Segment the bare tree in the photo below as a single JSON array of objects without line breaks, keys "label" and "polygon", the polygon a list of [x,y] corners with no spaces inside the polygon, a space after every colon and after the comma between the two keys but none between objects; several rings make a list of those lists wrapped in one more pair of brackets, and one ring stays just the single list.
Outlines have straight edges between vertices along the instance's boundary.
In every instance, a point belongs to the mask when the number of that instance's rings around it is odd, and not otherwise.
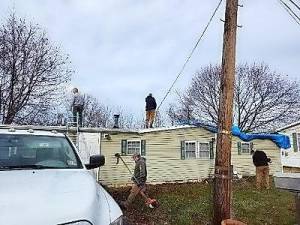
[{"label": "bare tree", "polygon": [[[298,83],[292,82],[276,72],[272,72],[268,66],[263,64],[242,65],[238,66],[236,73],[235,98],[234,121],[243,131],[259,131],[267,129],[272,129],[286,123],[294,121],[300,118],[299,105],[300,107],[300,88]],[[209,65],[196,73],[189,88],[183,95],[185,100],[192,109],[192,116],[199,119],[216,124],[217,120],[220,89],[219,91],[221,67]],[[179,98],[179,110],[186,108],[186,104]]]},{"label": "bare tree", "polygon": [[84,111],[83,113],[84,117],[83,120],[84,126],[89,127],[104,127],[104,128],[112,126],[113,122],[113,113],[112,109],[99,102],[98,99],[90,95],[85,95]]},{"label": "bare tree", "polygon": [[177,110],[177,108],[175,104],[170,104],[166,112],[167,115],[170,122],[172,126],[176,124],[177,122],[177,120],[179,117],[176,112]]},{"label": "bare tree", "polygon": [[40,121],[42,117],[54,107],[54,103],[60,98],[64,85],[69,81],[72,72],[69,68],[70,63],[67,56],[63,55],[58,47],[52,45],[47,37],[46,32],[41,29],[38,25],[29,23],[24,19],[17,18],[13,12],[9,17],[5,23],[0,28],[0,114],[2,123],[8,124],[13,123],[27,123]]},{"label": "bare tree", "polygon": [[194,111],[193,102],[191,102],[191,99],[185,94],[180,94],[179,91],[176,91],[176,93],[178,98],[179,104],[170,104],[168,109],[167,109],[166,113],[169,118],[172,125],[174,125],[178,123],[187,122],[191,121],[195,119],[194,115]]},{"label": "bare tree", "polygon": [[123,109],[117,111],[120,116],[119,121],[119,127],[122,129],[134,129],[139,128],[139,125],[137,121],[136,120],[135,116],[133,114],[129,114],[124,111],[125,110],[121,110]]},{"label": "bare tree", "polygon": [[114,125],[114,114],[120,115],[119,120],[119,127],[125,129],[135,129],[140,128],[144,124],[133,115],[127,112],[120,107],[111,107],[102,103],[95,97],[89,94],[85,94],[85,98],[83,116],[83,123],[85,127],[97,127],[112,128]]},{"label": "bare tree", "polygon": [[[155,112],[154,127],[163,127],[165,124],[165,115],[159,111],[157,111]],[[143,128],[145,128],[145,119],[143,119]]]},{"label": "bare tree", "polygon": [[196,118],[200,118],[209,122],[216,123],[218,116],[218,110],[220,90],[220,78],[221,70],[219,66],[214,66],[210,65],[210,66],[202,68],[200,72],[197,72],[192,81],[191,85],[185,94],[185,99],[188,99],[189,105],[193,110],[193,114]]},{"label": "bare tree", "polygon": [[236,116],[235,120],[240,127],[246,131],[254,130],[269,129],[300,119],[299,107],[300,105],[300,88],[298,83],[288,80],[281,75],[275,72],[272,72],[268,66],[264,64],[254,64],[251,66],[246,65],[238,67],[237,74],[237,82],[235,91]]},{"label": "bare tree", "polygon": [[126,110],[122,107],[115,107],[114,110],[115,114],[119,114],[120,115],[119,124],[120,128],[127,129],[139,129],[144,128],[145,124],[144,120],[142,117],[132,113]]}]

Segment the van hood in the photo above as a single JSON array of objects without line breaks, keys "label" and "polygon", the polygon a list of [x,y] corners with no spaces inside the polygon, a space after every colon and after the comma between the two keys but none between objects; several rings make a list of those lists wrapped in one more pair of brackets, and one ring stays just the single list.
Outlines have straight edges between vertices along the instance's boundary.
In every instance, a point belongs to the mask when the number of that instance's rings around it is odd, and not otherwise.
[{"label": "van hood", "polygon": [[0,171],[0,224],[13,225],[22,224],[27,225],[51,225],[65,223],[80,220],[87,220],[95,224],[109,224],[112,219],[111,211],[120,216],[121,210],[115,206],[116,204],[103,188],[98,185],[88,171],[81,169],[76,170],[72,169],[48,169],[46,170],[22,170]]}]

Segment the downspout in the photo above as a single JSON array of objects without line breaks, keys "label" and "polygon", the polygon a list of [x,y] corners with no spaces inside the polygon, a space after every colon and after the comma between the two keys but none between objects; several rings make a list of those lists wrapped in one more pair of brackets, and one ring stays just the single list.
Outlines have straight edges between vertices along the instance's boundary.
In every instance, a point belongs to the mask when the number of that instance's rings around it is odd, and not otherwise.
[{"label": "downspout", "polygon": [[[99,142],[99,154],[101,155],[102,150],[101,146],[102,148],[102,131],[101,133],[100,131],[98,140]],[[99,182],[100,174],[100,166],[98,169],[97,178],[97,182]]]},{"label": "downspout", "polygon": [[283,148],[280,148],[280,159],[281,169],[281,173],[284,173],[283,164],[283,157],[285,156],[284,153],[285,155],[284,150]]}]

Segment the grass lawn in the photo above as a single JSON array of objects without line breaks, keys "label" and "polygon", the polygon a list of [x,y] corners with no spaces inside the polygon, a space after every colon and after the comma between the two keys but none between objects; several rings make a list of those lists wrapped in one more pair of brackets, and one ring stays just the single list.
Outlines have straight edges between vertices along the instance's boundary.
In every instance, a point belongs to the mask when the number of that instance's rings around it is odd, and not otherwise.
[{"label": "grass lawn", "polygon": [[[174,225],[202,225],[209,224],[212,217],[212,185],[209,183],[193,183],[189,184],[166,184],[149,186],[149,195],[159,200],[161,206],[156,209],[148,209],[144,204],[142,198],[137,198],[132,207],[124,212],[128,224],[133,225],[139,225],[143,224],[152,225],[165,225],[169,224]],[[296,223],[295,218],[295,206],[294,195],[288,192],[278,190],[273,187],[269,190],[257,191],[255,188],[253,179],[244,180],[233,182],[233,212],[234,218],[244,222],[250,225],[293,225]],[[125,200],[129,193],[131,187],[125,187],[116,189],[110,188],[109,191],[117,201]]]}]

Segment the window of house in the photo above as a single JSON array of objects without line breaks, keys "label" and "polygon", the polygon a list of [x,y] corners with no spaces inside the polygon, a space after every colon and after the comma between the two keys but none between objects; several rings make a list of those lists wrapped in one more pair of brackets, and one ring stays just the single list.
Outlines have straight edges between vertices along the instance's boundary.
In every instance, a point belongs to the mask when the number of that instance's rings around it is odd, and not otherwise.
[{"label": "window of house", "polygon": [[209,143],[200,143],[199,141],[198,157],[201,158],[209,158],[210,156],[210,152]]},{"label": "window of house", "polygon": [[251,149],[250,151],[251,146],[250,148],[250,143],[248,143],[242,142],[241,145],[241,153],[244,154],[242,153],[246,154],[250,154],[250,153]]},{"label": "window of house", "polygon": [[210,157],[210,145],[209,143],[194,141],[184,141],[184,148],[182,153],[184,159],[209,159]]},{"label": "window of house", "polygon": [[196,158],[196,141],[185,141],[185,158],[188,159],[192,159]]},{"label": "window of house", "polygon": [[299,153],[300,150],[300,133],[297,133],[297,149]]},{"label": "window of house", "polygon": [[139,153],[140,155],[141,151],[141,141],[139,140],[128,140],[127,143],[127,154],[131,155],[135,153]]}]

